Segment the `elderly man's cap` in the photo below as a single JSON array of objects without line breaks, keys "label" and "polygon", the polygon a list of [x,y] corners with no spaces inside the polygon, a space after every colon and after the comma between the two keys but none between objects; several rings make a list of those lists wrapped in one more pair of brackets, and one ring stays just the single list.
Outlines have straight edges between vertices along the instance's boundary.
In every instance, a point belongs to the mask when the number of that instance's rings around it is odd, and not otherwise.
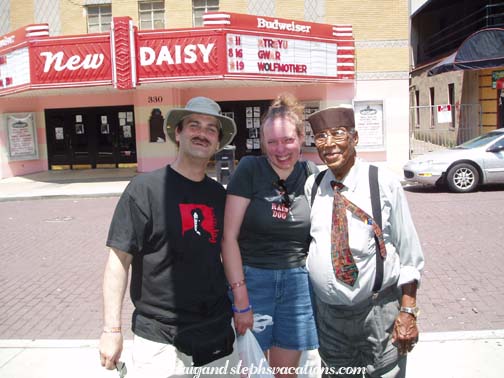
[{"label": "elderly man's cap", "polygon": [[314,134],[327,129],[343,127],[350,129],[355,127],[354,113],[353,109],[348,107],[339,106],[337,107],[333,107],[318,111],[309,116],[307,120],[309,122]]}]

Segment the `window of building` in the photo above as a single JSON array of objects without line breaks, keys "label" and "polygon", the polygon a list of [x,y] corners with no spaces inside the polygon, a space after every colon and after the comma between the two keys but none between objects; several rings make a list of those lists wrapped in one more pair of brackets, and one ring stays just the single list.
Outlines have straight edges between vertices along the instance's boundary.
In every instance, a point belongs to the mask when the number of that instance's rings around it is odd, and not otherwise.
[{"label": "window of building", "polygon": [[193,26],[203,26],[203,19],[202,17],[205,12],[211,12],[219,10],[219,0],[193,0],[192,2],[193,10],[192,15],[193,13]]},{"label": "window of building", "polygon": [[106,32],[110,31],[112,18],[112,11],[111,4],[103,4],[101,5],[93,5],[87,6],[87,25],[88,33],[93,33]]},{"label": "window of building", "polygon": [[451,106],[451,114],[452,120],[451,127],[455,127],[455,87],[454,83],[450,83],[449,85],[448,83],[448,91],[449,103]]},{"label": "window of building", "polygon": [[[275,14],[275,0],[248,0],[248,14],[260,16],[270,16]],[[306,14],[306,9],[305,12]]]},{"label": "window of building", "polygon": [[417,127],[420,125],[420,92],[419,90],[415,90],[415,123]]},{"label": "window of building", "polygon": [[139,1],[139,26],[141,30],[145,30],[164,29],[165,25],[164,19],[165,13],[164,1]]},{"label": "window of building", "polygon": [[429,97],[430,113],[431,123],[431,127],[434,127],[435,125],[435,101],[435,94],[434,87],[430,87],[429,90]]},{"label": "window of building", "polygon": [[306,21],[323,23],[325,20],[325,16],[326,0],[304,0],[304,20]]}]

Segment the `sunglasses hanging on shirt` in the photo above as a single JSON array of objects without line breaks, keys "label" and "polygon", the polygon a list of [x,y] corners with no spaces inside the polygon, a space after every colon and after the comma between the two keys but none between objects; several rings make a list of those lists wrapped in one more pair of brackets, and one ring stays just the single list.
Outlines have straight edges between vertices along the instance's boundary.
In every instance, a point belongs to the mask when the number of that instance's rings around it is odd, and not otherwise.
[{"label": "sunglasses hanging on shirt", "polygon": [[286,187],[284,179],[280,179],[275,182],[273,182],[273,185],[282,197],[282,204],[289,209],[292,204],[292,200],[290,199],[288,191]]}]

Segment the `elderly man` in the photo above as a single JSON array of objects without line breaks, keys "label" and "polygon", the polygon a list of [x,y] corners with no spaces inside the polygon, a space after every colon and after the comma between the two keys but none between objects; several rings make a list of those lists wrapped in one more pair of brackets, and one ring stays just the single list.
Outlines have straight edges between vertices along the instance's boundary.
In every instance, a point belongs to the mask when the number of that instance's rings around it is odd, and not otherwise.
[{"label": "elderly man", "polygon": [[421,247],[400,182],[382,168],[378,169],[356,158],[356,148],[359,139],[354,122],[354,112],[350,107],[341,106],[323,110],[313,114],[309,118],[319,156],[328,168],[317,176],[310,176],[305,187],[307,196],[312,199],[311,222],[311,232],[312,240],[308,256],[307,265],[314,290],[321,358],[326,369],[323,375],[336,377],[353,376],[359,370],[351,368],[365,368],[367,377],[405,377],[406,353],[411,351],[418,339],[416,293],[424,263]]},{"label": "elderly man", "polygon": [[[168,113],[165,124],[169,138],[178,145],[178,155],[173,163],[161,169],[138,176],[131,181],[118,202],[111,224],[107,241],[110,251],[105,271],[103,287],[104,305],[104,327],[100,342],[101,365],[110,370],[118,366],[123,344],[121,329],[121,308],[131,265],[130,295],[134,306],[132,325],[134,336],[132,356],[134,365],[131,373],[139,377],[192,377],[191,371],[182,369],[194,366],[217,367],[237,364],[237,353],[233,352],[234,332],[231,325],[232,314],[230,301],[227,295],[227,284],[220,257],[225,197],[225,190],[221,185],[206,175],[206,168],[210,158],[231,141],[236,133],[236,126],[233,120],[220,114],[220,106],[212,100],[204,97],[190,99],[185,108],[173,109]],[[211,236],[197,243],[183,237],[185,232],[194,228],[194,211],[206,214],[207,230]]]}]

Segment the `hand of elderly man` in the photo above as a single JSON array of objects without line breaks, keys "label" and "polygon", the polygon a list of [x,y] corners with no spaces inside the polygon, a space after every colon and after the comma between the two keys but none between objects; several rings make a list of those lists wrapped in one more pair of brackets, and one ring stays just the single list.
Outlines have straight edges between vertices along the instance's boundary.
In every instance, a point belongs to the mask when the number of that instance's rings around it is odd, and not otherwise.
[{"label": "hand of elderly man", "polygon": [[394,325],[394,329],[392,335],[392,341],[394,345],[398,348],[399,354],[403,355],[411,351],[417,342],[418,341],[419,333],[416,322],[416,318],[411,314],[400,312],[398,317],[397,317]]}]

